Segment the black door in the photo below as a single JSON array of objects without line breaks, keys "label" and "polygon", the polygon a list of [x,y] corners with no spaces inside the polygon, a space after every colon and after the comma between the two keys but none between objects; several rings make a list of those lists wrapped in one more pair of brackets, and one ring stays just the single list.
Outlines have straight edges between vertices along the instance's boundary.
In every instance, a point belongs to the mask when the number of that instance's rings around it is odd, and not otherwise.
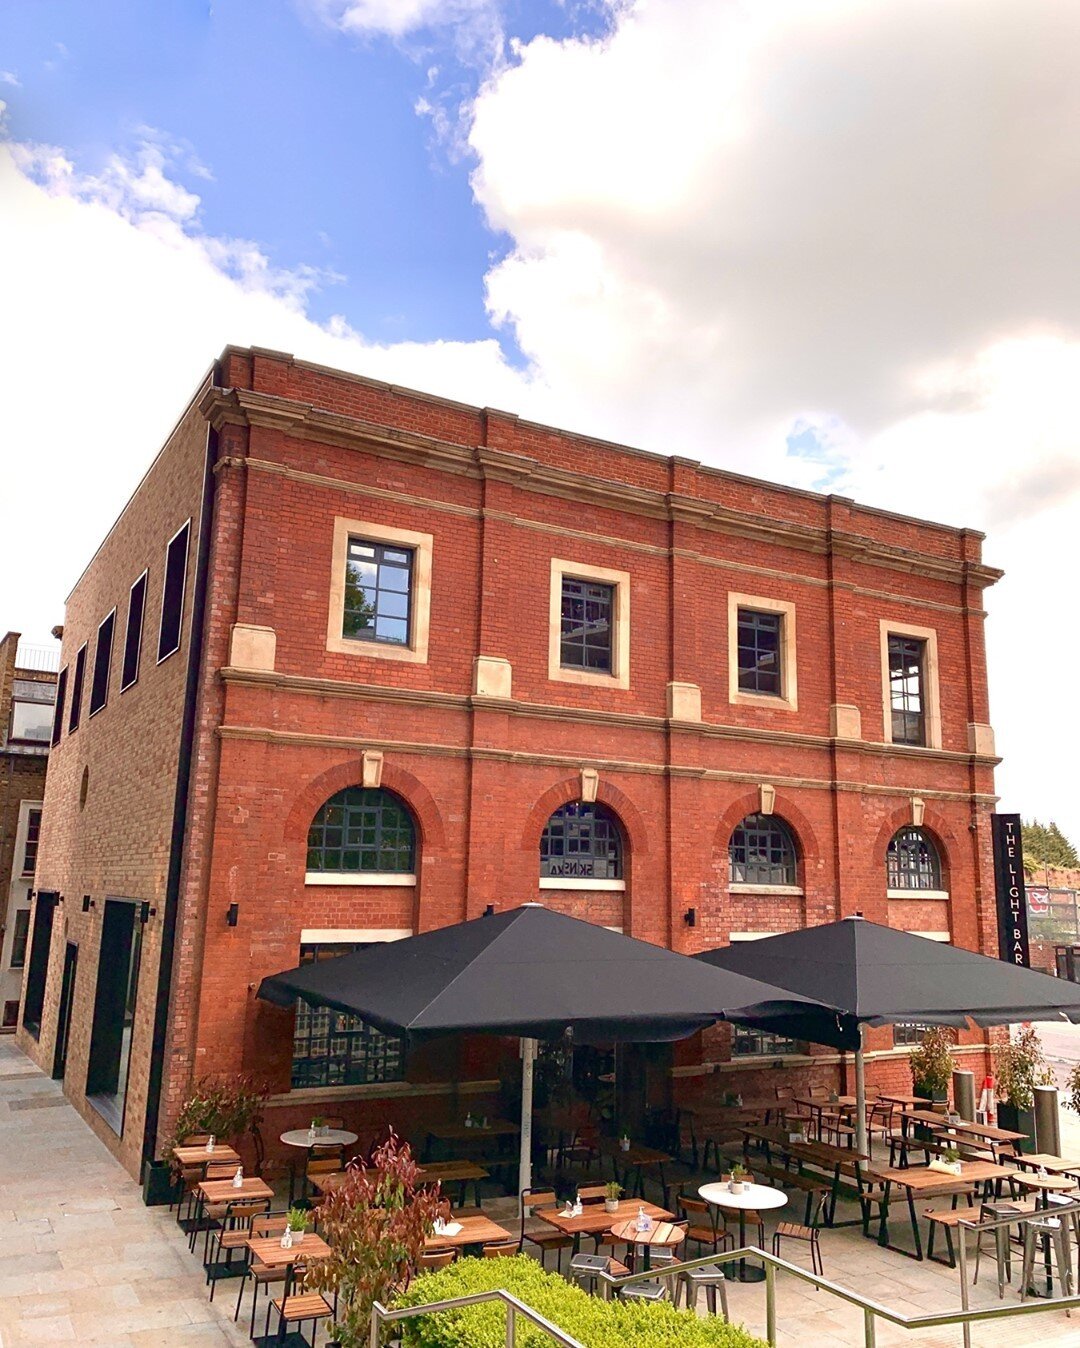
[{"label": "black door", "polygon": [[68,942],[66,949],[58,1017],[58,1027],[52,1076],[56,1079],[64,1078],[71,1021],[78,952],[78,945]]}]

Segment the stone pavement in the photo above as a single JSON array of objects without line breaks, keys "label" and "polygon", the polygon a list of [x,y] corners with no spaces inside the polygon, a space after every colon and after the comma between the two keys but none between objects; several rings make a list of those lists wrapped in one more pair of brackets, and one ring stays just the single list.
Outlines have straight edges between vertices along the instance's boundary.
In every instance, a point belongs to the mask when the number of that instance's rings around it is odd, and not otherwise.
[{"label": "stone pavement", "polygon": [[[177,1348],[190,1344],[216,1348],[248,1344],[245,1316],[236,1327],[231,1318],[236,1289],[221,1288],[213,1306],[209,1303],[201,1269],[167,1208],[144,1208],[140,1189],[111,1157],[62,1096],[59,1084],[42,1075],[15,1047],[10,1036],[0,1039],[0,1348],[68,1342],[108,1344],[112,1348]],[[933,1263],[918,1263],[863,1239],[857,1227],[823,1232],[821,1241],[826,1277],[906,1314],[959,1308],[958,1273]],[[784,1348],[860,1348],[864,1344],[862,1312],[785,1274],[778,1277],[778,1343]],[[1080,1348],[1080,1310],[1069,1320],[1060,1309],[973,1328],[973,1348]],[[960,1348],[959,1328],[911,1333],[878,1321],[877,1348]],[[764,1337],[764,1284],[729,1283],[732,1318]],[[512,1229],[517,1226],[514,1199],[485,1200],[485,1209]],[[972,1295],[972,1305],[998,1305],[992,1266]],[[896,1239],[910,1239],[904,1208],[894,1209]],[[793,1262],[808,1266],[808,1249],[789,1244],[783,1253]],[[1017,1293],[1009,1287],[1005,1304],[1016,1304]]]}]

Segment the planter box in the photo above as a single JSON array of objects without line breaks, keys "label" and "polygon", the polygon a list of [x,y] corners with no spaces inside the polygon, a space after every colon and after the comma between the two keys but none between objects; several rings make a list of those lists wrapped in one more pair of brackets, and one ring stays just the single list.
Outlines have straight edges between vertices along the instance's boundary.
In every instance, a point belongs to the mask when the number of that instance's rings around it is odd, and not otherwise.
[{"label": "planter box", "polygon": [[143,1201],[146,1206],[168,1205],[176,1198],[177,1187],[172,1171],[171,1162],[163,1160],[157,1160],[146,1163],[143,1174]]},{"label": "planter box", "polygon": [[997,1106],[997,1125],[1001,1128],[1022,1133],[1026,1135],[1015,1144],[1020,1152],[1030,1154],[1036,1152],[1034,1111],[1021,1111],[1006,1102],[999,1102]]}]

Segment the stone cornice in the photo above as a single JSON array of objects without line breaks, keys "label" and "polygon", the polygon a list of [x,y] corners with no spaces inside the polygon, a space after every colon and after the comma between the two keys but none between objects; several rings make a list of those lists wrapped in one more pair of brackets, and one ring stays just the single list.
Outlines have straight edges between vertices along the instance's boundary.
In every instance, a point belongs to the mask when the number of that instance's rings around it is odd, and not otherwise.
[{"label": "stone cornice", "polygon": [[486,711],[523,718],[614,726],[665,734],[791,746],[853,754],[992,767],[1001,762],[1000,758],[955,751],[842,739],[809,733],[707,722],[690,723],[644,714],[460,694],[432,690],[354,683],[349,681],[225,667],[219,671],[224,682],[239,686],[266,687],[305,694],[401,704],[440,706],[461,712]]},{"label": "stone cornice", "polygon": [[730,536],[749,538],[769,546],[818,554],[831,552],[859,563],[980,588],[994,583],[1004,573],[985,564],[935,556],[830,528],[771,519],[681,494],[642,488],[546,464],[533,457],[482,446],[464,446],[326,411],[312,404],[246,389],[206,388],[199,402],[200,410],[215,428],[227,423],[259,426],[348,448],[360,448],[454,474],[503,481],[521,490],[660,520],[686,523]]}]

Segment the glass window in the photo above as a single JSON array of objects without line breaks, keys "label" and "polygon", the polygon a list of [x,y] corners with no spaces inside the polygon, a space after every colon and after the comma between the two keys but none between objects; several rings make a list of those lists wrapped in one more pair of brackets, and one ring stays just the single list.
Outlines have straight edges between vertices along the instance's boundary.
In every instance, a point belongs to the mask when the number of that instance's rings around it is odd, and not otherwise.
[{"label": "glass window", "polygon": [[[322,1007],[311,1007],[298,1001],[295,1016],[292,1082],[293,1088],[339,1085],[357,1085],[404,1079],[404,1045],[402,1040],[384,1034],[359,1017]],[[300,964],[306,964],[335,957],[366,948],[365,944],[322,943],[301,945]]]},{"label": "glass window", "polygon": [[51,739],[53,715],[52,705],[34,701],[26,701],[13,697],[11,710],[10,739],[14,741],[48,745]]},{"label": "glass window", "polygon": [[187,568],[190,520],[181,527],[168,544],[160,621],[157,658],[160,662],[180,647]]},{"label": "glass window", "polygon": [[894,1047],[914,1047],[920,1045],[923,1035],[932,1027],[919,1023],[900,1023],[893,1024],[893,1033]]},{"label": "glass window", "polygon": [[29,932],[30,909],[25,908],[16,910],[14,917],[12,949],[10,967],[14,969],[23,967],[25,963]]},{"label": "glass window", "polygon": [[113,635],[115,623],[115,609],[99,625],[90,694],[89,712],[91,716],[103,708],[107,701],[112,652]]},{"label": "glass window", "polygon": [[350,536],[347,551],[342,635],[346,638],[407,646],[410,640],[411,603],[414,551],[410,549],[374,543]]},{"label": "glass window", "polygon": [[607,673],[612,672],[612,644],[615,589],[613,585],[562,576],[560,663],[562,667]]},{"label": "glass window", "polygon": [[887,851],[887,885],[888,889],[938,890],[942,889],[941,866],[937,849],[923,830],[912,827],[906,827],[899,830],[890,841]]},{"label": "glass window", "polygon": [[739,608],[738,613],[738,686],[740,691],[779,697],[783,695],[781,666],[782,614],[765,612]]},{"label": "glass window", "polygon": [[767,885],[797,885],[797,856],[793,836],[785,823],[774,816],[755,814],[746,817],[734,830],[729,847],[731,878],[732,883]]},{"label": "glass window", "polygon": [[59,674],[56,692],[56,700],[53,715],[51,742],[53,746],[58,744],[62,736],[62,729],[67,677],[67,667],[63,667]]},{"label": "glass window", "polygon": [[22,867],[22,876],[32,875],[35,870],[42,814],[41,809],[32,809],[28,811],[26,836]]},{"label": "glass window", "polygon": [[890,633],[888,638],[889,685],[892,725],[892,742],[900,744],[925,745],[925,701],[924,678],[926,644],[924,640]]},{"label": "glass window", "polygon": [[602,804],[574,801],[564,805],[552,814],[542,835],[540,847],[540,877],[583,879],[622,879],[622,844],[620,827],[614,814]]},{"label": "glass window", "polygon": [[796,1040],[759,1030],[753,1027],[732,1024],[731,1051],[732,1057],[751,1056],[780,1056],[800,1053],[800,1046]]},{"label": "glass window", "polygon": [[85,673],[86,647],[85,642],[77,651],[72,687],[72,693],[68,729],[70,733],[77,729],[80,720],[82,691]]},{"label": "glass window", "polygon": [[332,797],[320,808],[309,829],[307,871],[336,873],[365,872],[415,874],[415,830],[409,810],[397,797],[384,790],[350,787]]},{"label": "glass window", "polygon": [[121,682],[121,693],[137,681],[139,669],[147,580],[148,573],[144,572],[130,588]]}]

